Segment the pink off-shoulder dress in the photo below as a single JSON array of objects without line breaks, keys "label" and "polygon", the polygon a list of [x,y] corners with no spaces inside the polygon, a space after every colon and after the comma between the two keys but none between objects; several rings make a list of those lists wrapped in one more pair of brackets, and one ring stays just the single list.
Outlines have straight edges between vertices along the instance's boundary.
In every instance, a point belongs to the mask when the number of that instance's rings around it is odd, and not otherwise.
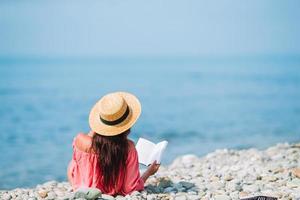
[{"label": "pink off-shoulder dress", "polygon": [[76,190],[81,187],[91,187],[100,189],[103,193],[111,195],[115,195],[119,194],[121,195],[125,195],[129,194],[134,191],[139,191],[144,189],[144,182],[140,175],[138,159],[137,152],[133,143],[134,142],[129,142],[129,148],[128,157],[126,163],[126,168],[121,170],[119,174],[119,178],[117,182],[116,187],[111,187],[106,191],[105,191],[101,180],[103,175],[99,169],[98,154],[85,152],[77,148],[75,144],[76,136],[73,141],[73,154],[72,159],[68,167],[68,172],[69,180],[74,190]]}]

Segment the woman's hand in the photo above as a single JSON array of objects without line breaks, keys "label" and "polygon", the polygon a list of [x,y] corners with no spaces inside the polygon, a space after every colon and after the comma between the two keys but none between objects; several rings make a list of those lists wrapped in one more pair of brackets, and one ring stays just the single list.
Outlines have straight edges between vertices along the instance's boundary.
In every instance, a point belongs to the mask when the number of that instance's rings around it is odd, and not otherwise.
[{"label": "woman's hand", "polygon": [[160,166],[161,165],[156,163],[158,162],[154,161],[148,168],[144,173],[141,178],[144,180],[145,183],[146,181],[149,177],[150,176],[155,174],[158,170]]},{"label": "woman's hand", "polygon": [[148,170],[150,175],[154,175],[158,170],[160,166],[161,165],[156,163],[158,162],[155,161],[148,167],[147,172]]}]

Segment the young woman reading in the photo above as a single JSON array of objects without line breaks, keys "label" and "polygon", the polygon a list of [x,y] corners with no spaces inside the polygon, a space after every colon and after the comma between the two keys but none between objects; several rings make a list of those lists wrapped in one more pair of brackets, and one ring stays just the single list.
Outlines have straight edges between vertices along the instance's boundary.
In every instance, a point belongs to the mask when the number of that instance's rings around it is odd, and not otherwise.
[{"label": "young woman reading", "polygon": [[68,178],[74,190],[76,190],[81,187],[92,187],[100,189],[103,193],[111,195],[127,195],[134,191],[139,191],[144,189],[144,183],[148,177],[156,173],[160,166],[155,162],[151,164],[141,177],[139,171],[138,155],[133,142],[127,138],[131,128],[140,116],[141,110],[141,106],[138,99],[132,94],[124,92],[116,92],[104,96],[95,104],[90,113],[89,118],[89,123],[91,130],[88,134],[79,133],[73,140],[73,156],[68,168]]}]

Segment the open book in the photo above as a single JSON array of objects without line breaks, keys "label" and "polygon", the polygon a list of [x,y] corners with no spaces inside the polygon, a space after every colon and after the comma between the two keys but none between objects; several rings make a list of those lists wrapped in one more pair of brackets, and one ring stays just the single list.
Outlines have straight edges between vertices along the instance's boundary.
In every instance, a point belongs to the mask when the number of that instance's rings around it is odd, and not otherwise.
[{"label": "open book", "polygon": [[139,163],[143,164],[147,166],[151,164],[156,160],[158,164],[160,164],[163,152],[164,152],[166,147],[168,143],[167,141],[163,141],[156,144],[150,141],[140,137],[136,145],[136,149],[138,153],[138,155]]}]

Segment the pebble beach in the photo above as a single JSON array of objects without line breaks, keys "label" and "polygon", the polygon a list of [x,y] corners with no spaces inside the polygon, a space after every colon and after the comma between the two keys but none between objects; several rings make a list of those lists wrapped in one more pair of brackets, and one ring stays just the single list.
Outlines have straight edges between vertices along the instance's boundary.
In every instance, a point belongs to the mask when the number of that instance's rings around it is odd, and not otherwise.
[{"label": "pebble beach", "polygon": [[131,195],[115,197],[103,194],[97,189],[73,191],[69,183],[52,181],[37,185],[35,188],[18,188],[11,190],[0,190],[0,200],[8,200],[12,199],[21,200],[52,200],[56,199],[65,200],[78,199],[76,200],[93,199],[106,199],[111,200],[116,199],[120,200],[125,199],[138,199],[153,200],[157,199],[166,200],[184,200],[188,199],[197,200],[222,200],[241,199],[258,195],[274,197],[279,199],[294,200],[300,199],[300,143],[295,144],[281,143],[264,150],[251,149],[241,150],[233,150],[225,149],[217,150],[202,157],[198,157],[194,155],[185,155],[177,158],[168,166],[162,166],[156,175],[148,179],[145,185],[145,190],[140,192],[133,192]]}]

